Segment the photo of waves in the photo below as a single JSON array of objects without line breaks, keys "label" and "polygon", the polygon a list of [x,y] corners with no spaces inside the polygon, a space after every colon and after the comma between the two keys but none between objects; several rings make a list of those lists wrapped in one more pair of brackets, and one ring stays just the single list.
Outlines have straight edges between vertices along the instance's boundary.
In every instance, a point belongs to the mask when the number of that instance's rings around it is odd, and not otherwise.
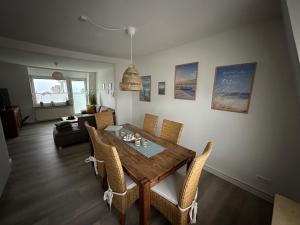
[{"label": "photo of waves", "polygon": [[256,63],[249,63],[247,64],[233,65],[231,66],[217,67],[216,70],[214,89],[212,104],[213,109],[229,111],[237,112],[246,113],[248,112],[250,99],[252,88],[253,81],[256,65]]}]

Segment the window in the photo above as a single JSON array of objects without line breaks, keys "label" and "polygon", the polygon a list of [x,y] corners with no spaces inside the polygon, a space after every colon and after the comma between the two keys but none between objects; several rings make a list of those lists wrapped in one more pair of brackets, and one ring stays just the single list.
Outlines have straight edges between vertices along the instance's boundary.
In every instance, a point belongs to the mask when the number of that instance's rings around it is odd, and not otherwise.
[{"label": "window", "polygon": [[81,111],[82,110],[86,108],[87,101],[86,90],[86,82],[83,80],[71,80],[72,90],[73,100],[74,108],[74,112],[76,113],[80,113]]},{"label": "window", "polygon": [[66,102],[68,99],[69,101],[67,84],[66,80],[61,80],[33,78],[33,95],[36,104],[39,104],[40,102],[47,103],[51,103],[52,101],[55,103],[59,103]]}]

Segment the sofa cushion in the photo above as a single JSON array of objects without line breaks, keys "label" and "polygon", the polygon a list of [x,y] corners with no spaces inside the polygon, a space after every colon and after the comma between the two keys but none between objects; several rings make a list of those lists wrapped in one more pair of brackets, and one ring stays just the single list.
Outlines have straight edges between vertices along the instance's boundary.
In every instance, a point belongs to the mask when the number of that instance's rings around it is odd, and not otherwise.
[{"label": "sofa cushion", "polygon": [[91,114],[96,113],[96,109],[95,105],[87,105],[86,113],[87,112],[89,114]]}]

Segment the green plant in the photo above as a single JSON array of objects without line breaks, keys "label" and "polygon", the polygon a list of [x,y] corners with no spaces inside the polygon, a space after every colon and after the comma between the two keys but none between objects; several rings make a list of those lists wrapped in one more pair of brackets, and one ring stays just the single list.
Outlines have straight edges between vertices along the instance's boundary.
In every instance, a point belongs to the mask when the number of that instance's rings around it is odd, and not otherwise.
[{"label": "green plant", "polygon": [[97,103],[96,94],[92,93],[90,93],[89,96],[89,101],[91,105],[96,105]]}]

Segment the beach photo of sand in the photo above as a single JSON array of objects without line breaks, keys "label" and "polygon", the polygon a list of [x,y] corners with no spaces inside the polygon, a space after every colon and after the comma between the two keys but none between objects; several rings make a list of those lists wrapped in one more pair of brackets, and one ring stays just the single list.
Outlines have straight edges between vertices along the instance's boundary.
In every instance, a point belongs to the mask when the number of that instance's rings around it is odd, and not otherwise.
[{"label": "beach photo of sand", "polygon": [[214,88],[212,103],[212,109],[244,113],[248,112],[253,82],[254,75],[256,66],[256,63],[247,63],[249,64],[244,64],[228,66],[218,67],[216,69]]},{"label": "beach photo of sand", "polygon": [[188,63],[190,64],[177,65],[175,68],[175,83],[174,92],[175,90],[174,96],[176,99],[195,100],[196,96],[197,75],[198,69],[198,63]]}]

